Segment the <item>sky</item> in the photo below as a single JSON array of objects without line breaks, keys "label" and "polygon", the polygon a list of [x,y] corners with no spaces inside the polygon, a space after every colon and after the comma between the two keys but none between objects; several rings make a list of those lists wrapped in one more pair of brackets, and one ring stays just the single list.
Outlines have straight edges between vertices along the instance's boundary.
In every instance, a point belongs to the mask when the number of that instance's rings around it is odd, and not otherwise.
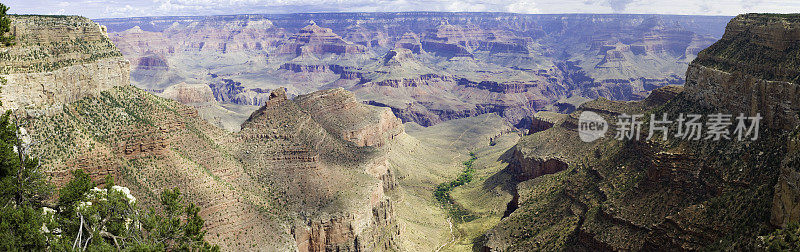
[{"label": "sky", "polygon": [[755,12],[782,13],[800,13],[800,0],[496,0],[492,1],[468,0],[319,0],[139,0],[135,1],[129,0],[0,0],[4,4],[12,8],[8,13],[21,14],[54,14],[79,15],[91,18],[105,18],[155,16],[201,15],[306,13],[307,12],[384,12],[417,11],[474,12],[505,12],[529,14],[597,13],[659,14],[704,15],[718,15],[731,16],[743,13]]}]

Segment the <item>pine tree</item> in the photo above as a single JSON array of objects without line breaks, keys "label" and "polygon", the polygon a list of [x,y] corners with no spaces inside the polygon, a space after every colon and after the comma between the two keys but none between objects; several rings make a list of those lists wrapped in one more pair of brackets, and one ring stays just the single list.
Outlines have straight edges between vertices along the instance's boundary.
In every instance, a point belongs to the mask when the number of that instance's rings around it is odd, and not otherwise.
[{"label": "pine tree", "polygon": [[20,129],[11,121],[10,112],[6,112],[0,118],[0,250],[4,251],[13,250],[45,250],[48,246],[48,242],[55,239],[51,233],[42,231],[43,227],[50,226],[51,218],[42,210],[44,205],[43,201],[49,196],[51,188],[43,176],[37,159],[29,156],[27,149],[30,142],[24,140],[24,129]]},{"label": "pine tree", "polygon": [[0,4],[0,44],[6,46],[12,46],[15,38],[13,35],[7,35],[11,30],[11,19],[7,16],[7,12],[10,8],[1,3]]}]

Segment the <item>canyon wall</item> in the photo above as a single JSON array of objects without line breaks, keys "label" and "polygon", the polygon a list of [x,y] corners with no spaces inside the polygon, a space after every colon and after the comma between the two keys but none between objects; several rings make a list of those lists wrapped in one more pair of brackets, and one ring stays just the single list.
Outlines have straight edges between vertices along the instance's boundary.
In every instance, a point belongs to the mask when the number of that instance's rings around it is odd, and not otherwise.
[{"label": "canyon wall", "polygon": [[682,84],[685,70],[697,53],[722,35],[722,28],[729,18],[657,15],[525,15],[506,13],[421,13],[326,13],[271,15],[235,15],[204,17],[157,17],[97,20],[111,28],[111,38],[134,65],[132,79],[134,85],[156,93],[180,82],[213,84],[217,89],[228,80],[242,86],[215,93],[219,102],[243,105],[257,105],[264,100],[257,91],[285,87],[291,96],[322,90],[341,87],[355,93],[358,100],[371,104],[389,107],[401,120],[427,126],[449,120],[496,112],[518,128],[525,128],[536,111],[552,109],[552,105],[574,97],[589,99],[601,97],[616,100],[641,100],[660,86]]},{"label": "canyon wall", "polygon": [[[685,87],[669,86],[656,89],[643,101],[623,102],[600,99],[583,103],[577,111],[556,120],[534,119],[535,132],[522,138],[511,156],[508,171],[523,182],[516,185],[517,197],[509,203],[509,214],[487,234],[484,250],[501,251],[524,247],[534,250],[721,250],[764,250],[763,236],[800,218],[797,183],[799,177],[797,83],[798,78],[796,45],[800,38],[797,28],[800,21],[797,15],[745,14],[731,20],[722,39],[704,50],[688,65]],[[615,140],[613,124],[605,137],[592,142],[580,141],[577,130],[579,114],[585,111],[595,112],[609,122],[616,122],[621,114],[666,114],[673,118],[680,114],[696,113],[705,116],[714,113],[733,114],[734,126],[739,113],[763,116],[758,133],[758,139],[731,139],[716,141],[709,139],[693,141],[672,136],[664,140]],[[545,174],[557,170],[553,158],[568,164],[564,171]],[[630,51],[669,50],[655,45],[650,49],[631,46]],[[604,56],[609,60],[621,55],[615,52]],[[629,50],[617,45],[614,50]]]},{"label": "canyon wall", "polygon": [[6,80],[1,97],[4,109],[28,108],[43,109],[76,101],[89,95],[95,95],[116,86],[129,85],[129,65],[109,39],[104,28],[88,19],[80,17],[12,16],[11,30],[16,39],[16,45],[0,49],[0,77]]},{"label": "canyon wall", "polygon": [[[769,128],[788,131],[795,130],[800,122],[800,60],[797,56],[800,49],[793,45],[800,43],[800,15],[744,14],[731,20],[722,39],[699,54],[697,60],[691,64],[687,72],[686,90],[690,96],[700,102],[719,108],[723,108],[733,114],[741,113],[747,116],[763,116],[762,126]],[[775,186],[771,214],[771,221],[773,225],[785,226],[791,222],[800,221],[800,206],[796,203],[800,190],[796,185],[800,176],[796,166],[797,150],[795,136],[785,143],[788,150],[786,158],[780,163],[780,175]]]}]

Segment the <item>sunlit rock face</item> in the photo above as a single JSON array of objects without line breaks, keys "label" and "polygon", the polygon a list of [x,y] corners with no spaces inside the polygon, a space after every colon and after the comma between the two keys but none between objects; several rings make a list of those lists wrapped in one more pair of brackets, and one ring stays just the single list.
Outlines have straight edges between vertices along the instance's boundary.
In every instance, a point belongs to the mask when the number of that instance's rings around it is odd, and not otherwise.
[{"label": "sunlit rock face", "polygon": [[0,99],[4,109],[47,109],[63,105],[117,86],[129,85],[129,63],[109,40],[105,27],[99,25],[86,18],[76,17],[14,16],[11,23],[12,33],[17,38],[16,45],[1,49],[4,60],[0,60],[0,75],[5,81]]},{"label": "sunlit rock face", "polygon": [[288,54],[298,56],[305,54],[314,54],[318,55],[331,54],[343,54],[362,53],[367,50],[363,45],[357,45],[345,40],[330,29],[321,27],[312,21],[309,25],[301,29],[298,33],[294,34],[283,44],[279,46],[278,53],[283,54]]},{"label": "sunlit rock face", "polygon": [[726,107],[733,112],[751,115],[759,113],[764,117],[767,125],[776,128],[792,129],[796,125],[800,124],[800,99],[798,83],[800,79],[800,59],[794,56],[799,49],[789,45],[800,43],[800,20],[793,16],[747,14],[738,16],[731,20],[722,39],[698,55],[697,60],[691,64],[687,73],[687,90],[697,99],[715,106]]}]

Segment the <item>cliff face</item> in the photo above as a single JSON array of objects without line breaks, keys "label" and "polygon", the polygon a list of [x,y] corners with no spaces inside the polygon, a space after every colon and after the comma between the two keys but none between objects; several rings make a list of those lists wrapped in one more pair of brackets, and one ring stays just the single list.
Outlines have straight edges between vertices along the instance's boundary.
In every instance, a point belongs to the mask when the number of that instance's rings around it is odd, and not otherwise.
[{"label": "cliff face", "polygon": [[[749,14],[736,17],[729,24],[723,39],[698,54],[687,70],[685,90],[674,87],[656,89],[644,101],[621,103],[602,99],[584,103],[575,113],[551,120],[536,120],[537,132],[523,138],[517,145],[509,168],[522,182],[517,185],[518,197],[509,206],[513,212],[487,235],[486,249],[501,250],[523,247],[547,250],[569,249],[586,250],[717,250],[758,249],[758,235],[798,220],[798,175],[797,86],[793,81],[799,77],[791,70],[797,58],[788,44],[795,44],[800,38],[795,30],[799,21],[792,15],[771,15]],[[578,117],[582,111],[593,111],[612,123],[622,114],[667,114],[673,117],[681,113],[711,114],[720,113],[754,115],[759,112],[764,118],[757,140],[690,141],[682,139],[639,141],[619,141],[607,138],[590,143],[579,141],[577,135]],[[564,171],[546,175],[552,168],[546,164],[551,157],[569,164]],[[615,50],[628,49],[617,46]]]},{"label": "cliff face", "polygon": [[800,123],[800,88],[797,83],[800,79],[800,58],[795,56],[800,49],[793,45],[800,42],[800,18],[793,16],[748,14],[739,16],[731,20],[726,29],[726,33],[721,40],[699,54],[698,59],[690,65],[687,75],[687,89],[698,99],[717,107],[728,107],[732,112],[743,113],[750,115],[760,112],[769,127],[791,129]]},{"label": "cliff face", "polygon": [[[797,56],[799,48],[795,45],[800,42],[800,17],[793,15],[746,14],[738,16],[731,20],[722,39],[699,54],[698,59],[689,66],[686,87],[694,99],[718,107],[723,108],[732,113],[742,113],[749,116],[762,115],[766,127],[783,130],[794,130],[800,123],[800,60]],[[800,173],[794,168],[797,150],[794,138],[790,137],[787,143],[788,153],[780,165],[780,175],[775,186],[771,214],[771,222],[775,225],[786,226],[789,222],[800,221],[800,210],[796,200],[800,192],[800,188],[796,187]]]},{"label": "cliff face", "polygon": [[0,49],[0,76],[8,81],[1,97],[4,109],[31,108],[42,109],[57,105],[63,105],[117,86],[129,85],[129,64],[109,40],[106,33],[105,28],[85,18],[77,17],[12,16],[12,33],[17,37],[16,46]]}]

